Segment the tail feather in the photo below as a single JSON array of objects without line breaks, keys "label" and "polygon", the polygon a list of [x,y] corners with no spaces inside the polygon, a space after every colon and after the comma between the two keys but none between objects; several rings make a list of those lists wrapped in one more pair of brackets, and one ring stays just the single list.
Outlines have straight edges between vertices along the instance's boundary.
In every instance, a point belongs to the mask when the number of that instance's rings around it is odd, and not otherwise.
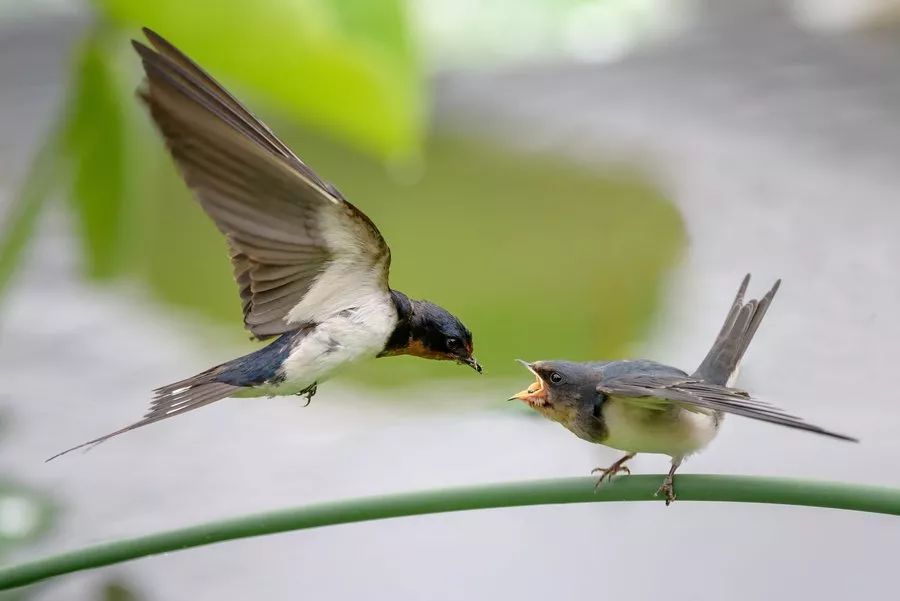
[{"label": "tail feather", "polygon": [[714,384],[727,385],[737,370],[738,366],[780,286],[781,280],[777,280],[769,292],[759,300],[753,299],[744,303],[744,296],[750,280],[750,273],[743,280],[724,323],[711,349],[692,376]]},{"label": "tail feather", "polygon": [[203,377],[208,375],[205,371],[203,374],[157,389],[149,410],[140,421],[100,437],[78,445],[58,453],[45,461],[50,461],[77,449],[94,446],[121,434],[201,407],[230,396],[241,387],[220,382],[210,381]]}]

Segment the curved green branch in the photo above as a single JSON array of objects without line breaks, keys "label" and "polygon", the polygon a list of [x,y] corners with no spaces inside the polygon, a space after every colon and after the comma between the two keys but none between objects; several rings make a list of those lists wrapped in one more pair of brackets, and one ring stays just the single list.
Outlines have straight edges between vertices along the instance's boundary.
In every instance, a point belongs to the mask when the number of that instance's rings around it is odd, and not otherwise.
[{"label": "curved green branch", "polygon": [[[424,514],[519,506],[612,501],[650,501],[662,478],[661,474],[619,477],[594,492],[592,477],[486,485],[338,501],[222,520],[171,531],[101,544],[21,564],[0,569],[0,590],[26,585],[48,578],[82,570],[104,566],[140,557],[205,545],[223,541],[331,525]],[[678,501],[714,501],[764,503],[822,507],[900,515],[900,490],[844,484],[770,478],[703,475],[682,475],[676,479]]]}]

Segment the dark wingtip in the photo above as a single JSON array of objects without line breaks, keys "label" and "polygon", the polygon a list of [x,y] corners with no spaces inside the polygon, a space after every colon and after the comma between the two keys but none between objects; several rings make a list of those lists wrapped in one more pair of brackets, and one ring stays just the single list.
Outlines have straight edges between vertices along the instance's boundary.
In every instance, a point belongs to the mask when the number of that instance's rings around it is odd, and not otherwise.
[{"label": "dark wingtip", "polygon": [[155,45],[160,42],[165,43],[165,39],[160,35],[150,28],[146,26],[142,26],[141,31],[150,42]]},{"label": "dark wingtip", "polygon": [[857,443],[861,442],[858,438],[824,429],[818,426],[813,425],[807,428],[810,431],[814,433],[845,441],[850,442]]},{"label": "dark wingtip", "polygon": [[768,294],[769,298],[774,297],[775,293],[779,290],[780,286],[781,286],[782,280],[781,278],[778,278],[771,289]]},{"label": "dark wingtip", "polygon": [[157,51],[163,51],[174,48],[166,39],[148,27],[144,26],[141,30],[149,43],[153,48],[146,46],[143,42],[136,40],[132,40],[132,44],[142,57],[147,55],[155,56]]},{"label": "dark wingtip", "polygon": [[150,48],[146,46],[143,42],[138,40],[132,39],[131,43],[133,47],[138,53],[143,54],[144,51],[150,51]]},{"label": "dark wingtip", "polygon": [[743,304],[743,300],[749,285],[751,274],[747,273],[742,280],[736,295],[735,298],[735,305]]},{"label": "dark wingtip", "polygon": [[168,40],[148,27],[142,27],[142,31],[148,40],[154,48],[163,53],[169,53],[173,52],[176,54],[182,54]]}]

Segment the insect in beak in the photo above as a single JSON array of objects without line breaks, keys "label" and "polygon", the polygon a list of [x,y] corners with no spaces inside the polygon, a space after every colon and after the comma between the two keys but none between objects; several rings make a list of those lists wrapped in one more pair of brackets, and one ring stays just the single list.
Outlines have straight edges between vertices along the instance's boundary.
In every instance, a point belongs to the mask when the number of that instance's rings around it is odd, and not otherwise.
[{"label": "insect in beak", "polygon": [[469,356],[468,358],[462,359],[460,360],[462,363],[471,367],[480,374],[483,372],[483,368],[473,356]]}]

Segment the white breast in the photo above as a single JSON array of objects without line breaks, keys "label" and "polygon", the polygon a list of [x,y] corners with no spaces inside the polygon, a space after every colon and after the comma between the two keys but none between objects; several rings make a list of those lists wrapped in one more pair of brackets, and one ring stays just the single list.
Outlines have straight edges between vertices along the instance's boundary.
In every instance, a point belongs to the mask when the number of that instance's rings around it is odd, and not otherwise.
[{"label": "white breast", "polygon": [[607,437],[602,443],[607,446],[630,452],[659,453],[677,457],[683,457],[701,450],[715,437],[718,429],[716,417],[710,413],[700,413],[681,409],[670,405],[668,409],[661,411],[639,406],[626,400],[610,397],[603,404],[602,415],[607,431]]},{"label": "white breast", "polygon": [[362,359],[373,358],[382,351],[397,322],[396,309],[386,293],[383,297],[370,297],[362,304],[351,310],[341,311],[322,320],[315,329],[294,348],[284,363],[285,381],[270,394],[281,395],[294,394],[314,383],[320,384],[341,367]]}]

